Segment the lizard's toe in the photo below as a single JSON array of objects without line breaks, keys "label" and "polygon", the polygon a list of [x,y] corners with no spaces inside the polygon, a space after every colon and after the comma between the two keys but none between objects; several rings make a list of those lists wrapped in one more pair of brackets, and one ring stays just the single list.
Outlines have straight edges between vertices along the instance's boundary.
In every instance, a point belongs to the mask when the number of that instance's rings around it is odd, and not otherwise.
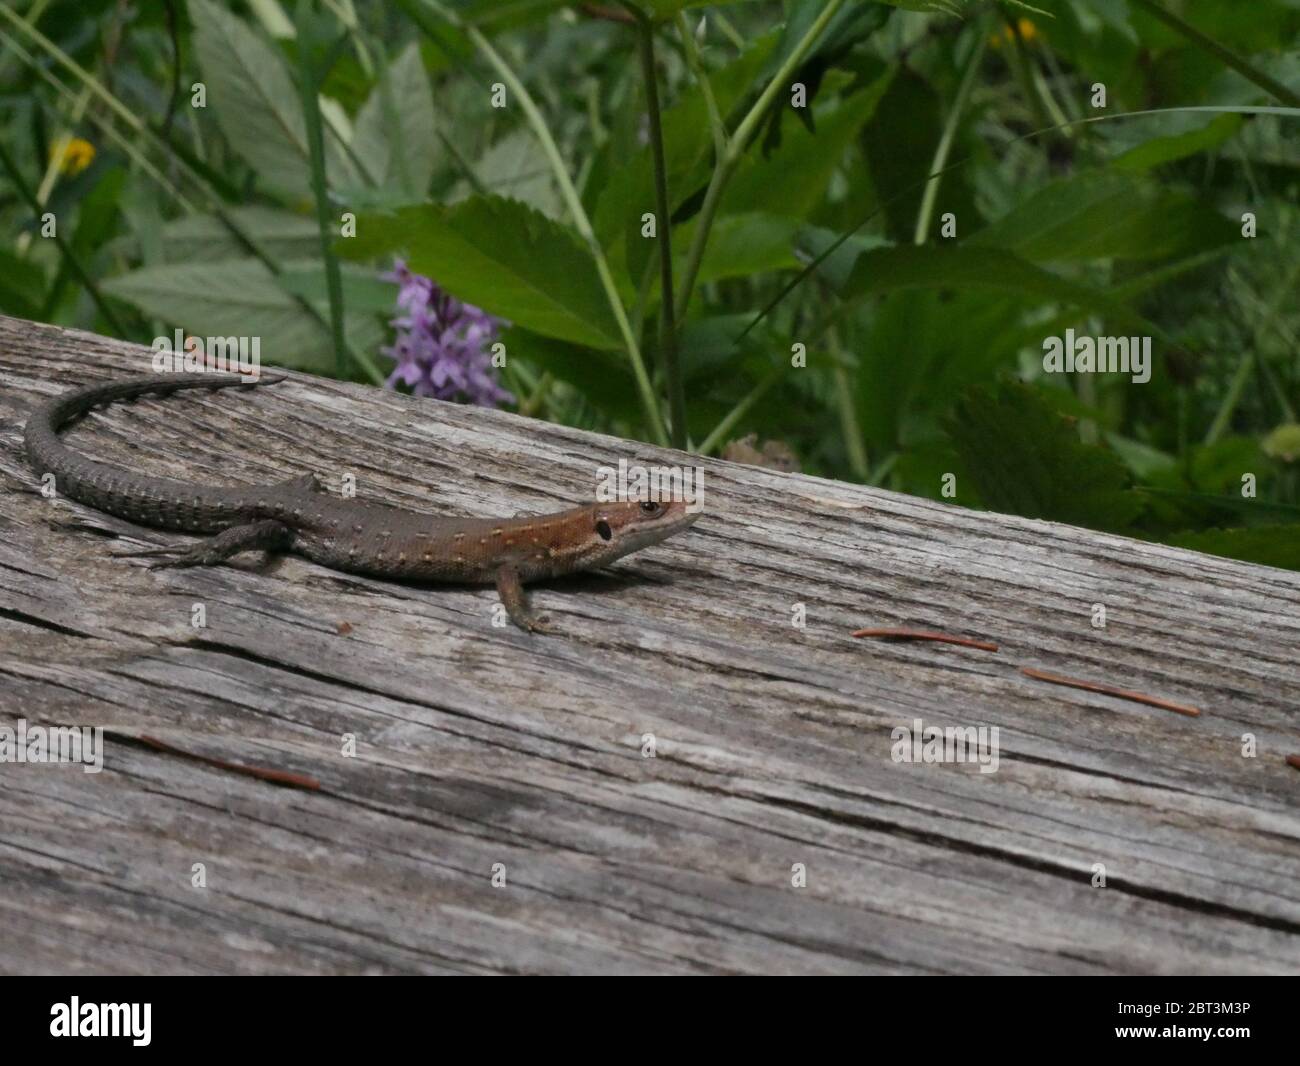
[{"label": "lizard's toe", "polygon": [[176,549],[169,547],[163,547],[142,550],[120,551],[110,552],[111,557],[116,558],[134,558],[155,557],[168,555],[174,553]]}]

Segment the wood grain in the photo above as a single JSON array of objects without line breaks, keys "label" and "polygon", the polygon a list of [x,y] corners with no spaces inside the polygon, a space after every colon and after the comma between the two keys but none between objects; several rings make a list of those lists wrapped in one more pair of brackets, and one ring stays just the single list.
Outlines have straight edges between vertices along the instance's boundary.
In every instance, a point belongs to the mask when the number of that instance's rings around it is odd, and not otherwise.
[{"label": "wood grain", "polygon": [[[0,720],[106,727],[105,770],[0,763],[0,971],[148,973],[455,972],[1300,973],[1300,776],[1284,759],[1300,749],[1300,576],[1053,524],[987,514],[857,486],[705,460],[706,513],[691,531],[600,574],[538,586],[533,597],[564,634],[545,638],[491,625],[492,591],[409,587],[334,573],[297,558],[155,574],[109,553],[176,539],[37,492],[21,450],[21,428],[33,405],[70,386],[148,371],[148,350],[73,331],[0,318]],[[591,499],[600,464],[698,461],[676,453],[512,416],[298,375],[258,394],[178,396],[95,413],[68,434],[77,449],[157,475],[250,484],[314,472],[334,491],[352,473],[360,494],[435,513],[505,515]],[[891,730],[919,718],[931,726],[998,726],[1001,758],[995,774],[967,765],[894,763]],[[1022,666],[1148,693],[1203,710],[1200,719],[1026,678]],[[927,642],[853,640],[860,627],[909,627],[996,642],[998,654]],[[136,740],[143,736],[209,759],[318,780],[315,793],[247,776]],[[1257,737],[1258,756],[1242,757],[1243,734]],[[1095,603],[1106,605],[1107,628],[1090,624]],[[193,605],[205,606],[207,628],[191,627]],[[206,888],[191,887],[194,863],[206,868]]]}]

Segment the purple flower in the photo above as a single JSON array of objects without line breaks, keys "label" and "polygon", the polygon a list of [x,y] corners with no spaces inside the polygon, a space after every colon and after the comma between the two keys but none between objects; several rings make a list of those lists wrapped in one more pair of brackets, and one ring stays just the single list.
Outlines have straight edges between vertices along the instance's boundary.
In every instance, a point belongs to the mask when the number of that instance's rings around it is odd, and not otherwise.
[{"label": "purple flower", "polygon": [[400,314],[390,322],[398,330],[394,345],[379,350],[397,363],[386,384],[392,389],[399,380],[409,386],[414,394],[446,400],[464,399],[486,407],[515,402],[515,397],[499,386],[489,350],[506,323],[477,307],[454,299],[427,277],[411,272],[403,260],[397,259],[392,272],[381,276],[400,285],[396,304]]}]

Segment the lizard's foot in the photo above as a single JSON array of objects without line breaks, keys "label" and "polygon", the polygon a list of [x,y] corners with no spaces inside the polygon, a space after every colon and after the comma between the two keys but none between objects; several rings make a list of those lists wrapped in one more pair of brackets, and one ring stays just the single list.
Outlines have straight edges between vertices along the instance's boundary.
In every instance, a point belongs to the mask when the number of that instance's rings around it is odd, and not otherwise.
[{"label": "lizard's foot", "polygon": [[156,558],[159,560],[152,563],[146,568],[154,570],[210,565],[216,565],[233,553],[222,553],[214,550],[210,539],[193,544],[178,544],[152,549],[113,553],[114,558]]},{"label": "lizard's foot", "polygon": [[548,617],[534,614],[529,606],[518,571],[512,563],[505,563],[498,569],[496,579],[498,593],[508,615],[515,625],[528,632],[544,634],[557,632],[550,626]]},{"label": "lizard's foot", "polygon": [[266,520],[229,528],[214,536],[191,545],[181,544],[139,551],[113,553],[118,557],[161,557],[159,561],[148,565],[150,570],[216,565],[241,552],[251,550],[274,550],[286,548],[292,538],[292,530],[277,521]]},{"label": "lizard's foot", "polygon": [[515,618],[514,621],[528,632],[546,635],[552,635],[557,633],[558,629],[552,624],[549,616],[528,614],[524,619]]}]

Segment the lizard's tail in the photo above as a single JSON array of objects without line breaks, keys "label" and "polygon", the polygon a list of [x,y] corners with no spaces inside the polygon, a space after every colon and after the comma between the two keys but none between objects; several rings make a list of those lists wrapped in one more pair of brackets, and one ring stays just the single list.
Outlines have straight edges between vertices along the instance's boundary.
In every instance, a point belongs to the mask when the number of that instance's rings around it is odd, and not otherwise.
[{"label": "lizard's tail", "polygon": [[[150,375],[72,390],[38,407],[29,417],[23,434],[26,452],[38,475],[54,473],[59,491],[114,514],[137,518],[133,496],[155,497],[163,485],[162,479],[140,478],[130,472],[77,455],[60,440],[59,431],[70,422],[94,408],[147,395],[167,395],[180,390],[201,389],[247,388],[284,381],[286,374],[264,374],[256,379],[224,373]],[[196,487],[178,484],[165,486],[185,491],[189,499]],[[194,515],[194,529],[205,530],[204,515]]]},{"label": "lizard's tail", "polygon": [[106,384],[87,386],[64,394],[37,409],[27,423],[26,437],[30,454],[30,438],[33,429],[43,426],[54,434],[69,422],[97,407],[119,402],[130,401],[145,395],[165,396],[180,390],[207,388],[212,390],[234,387],[248,388],[286,381],[287,374],[264,374],[253,380],[237,374],[217,373],[148,375]]}]

